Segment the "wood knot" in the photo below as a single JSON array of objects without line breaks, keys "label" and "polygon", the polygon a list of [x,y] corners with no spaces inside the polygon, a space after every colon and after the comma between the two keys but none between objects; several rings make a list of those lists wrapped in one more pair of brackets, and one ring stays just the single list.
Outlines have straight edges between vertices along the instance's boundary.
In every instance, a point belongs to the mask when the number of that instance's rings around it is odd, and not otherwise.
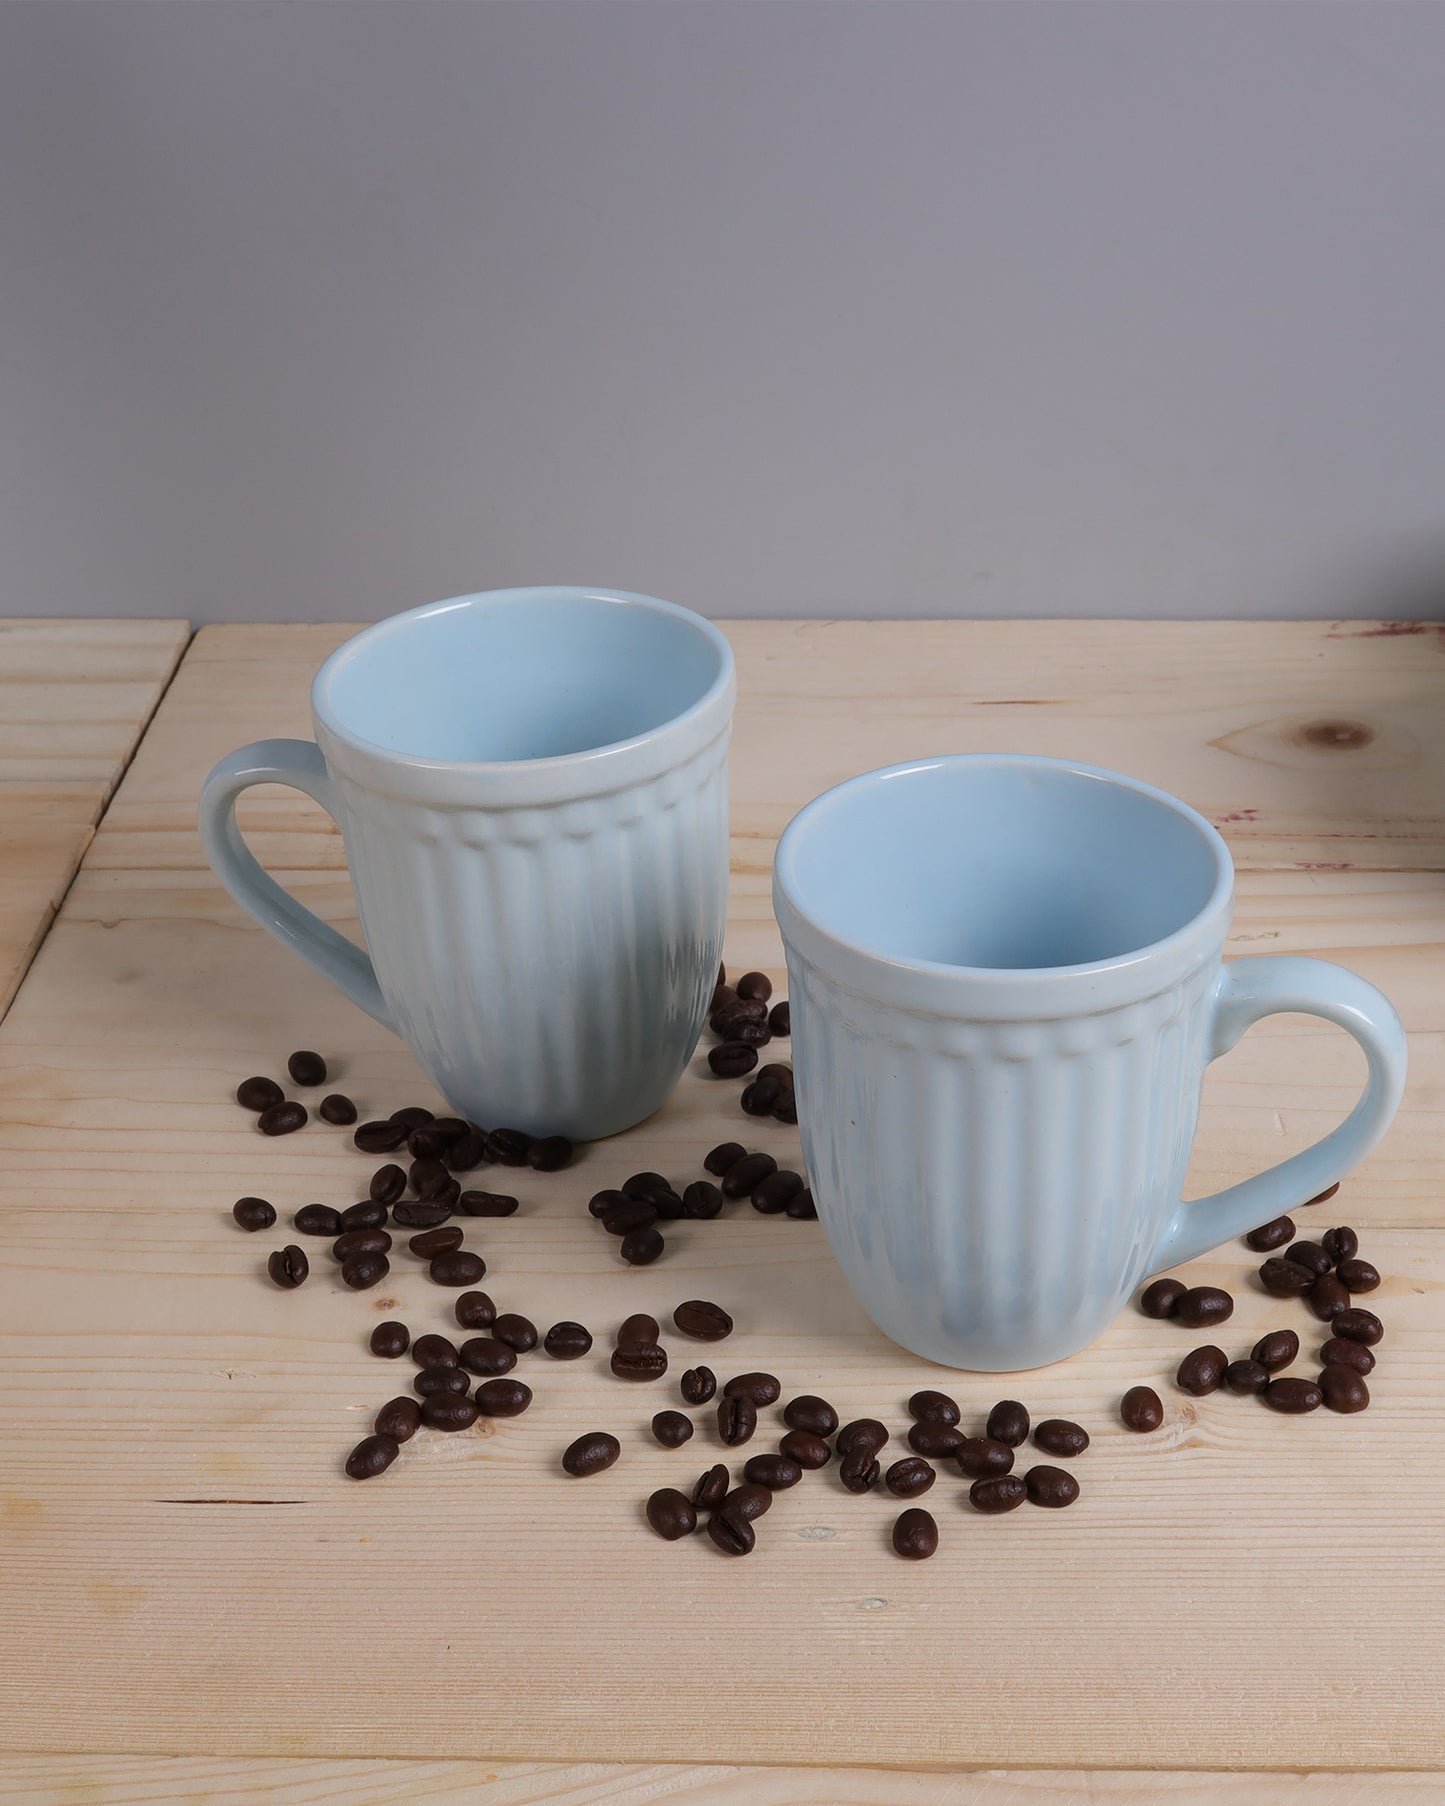
[{"label": "wood knot", "polygon": [[1344,750],[1361,748],[1371,743],[1375,737],[1375,730],[1362,722],[1345,720],[1321,720],[1307,723],[1297,731],[1296,738],[1304,745],[1332,750]]}]

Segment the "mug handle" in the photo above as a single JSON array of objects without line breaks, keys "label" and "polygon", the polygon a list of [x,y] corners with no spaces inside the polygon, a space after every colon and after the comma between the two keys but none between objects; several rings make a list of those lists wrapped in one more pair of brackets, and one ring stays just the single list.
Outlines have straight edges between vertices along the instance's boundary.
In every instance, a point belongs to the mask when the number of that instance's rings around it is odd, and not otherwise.
[{"label": "mug handle", "polygon": [[1312,1199],[1360,1162],[1382,1136],[1396,1113],[1403,1092],[1407,1061],[1406,1037],[1394,1008],[1380,991],[1352,972],[1328,962],[1297,956],[1267,956],[1246,959],[1223,967],[1215,988],[1209,1056],[1210,1061],[1232,1048],[1251,1024],[1272,1013],[1295,1012],[1318,1016],[1347,1030],[1361,1046],[1369,1067],[1364,1092],[1344,1122],[1318,1142],[1261,1173],[1217,1193],[1182,1204],[1153,1255],[1151,1273],[1191,1259]]},{"label": "mug handle", "polygon": [[235,819],[235,804],[243,791],[256,784],[281,783],[304,792],[336,820],[330,775],[319,747],[309,740],[271,739],[250,744],[229,754],[212,769],[203,787],[199,807],[199,828],[204,850],[213,869],[234,900],[282,944],[292,949],[376,1020],[396,1032],[368,954],[297,901],[264,870],[245,843]]}]

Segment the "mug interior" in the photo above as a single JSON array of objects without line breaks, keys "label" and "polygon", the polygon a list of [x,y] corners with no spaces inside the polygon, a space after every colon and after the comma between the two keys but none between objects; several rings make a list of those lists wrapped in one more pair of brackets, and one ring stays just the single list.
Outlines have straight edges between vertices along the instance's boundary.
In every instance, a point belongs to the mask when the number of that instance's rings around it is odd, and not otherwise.
[{"label": "mug interior", "polygon": [[533,761],[588,753],[648,735],[699,705],[726,673],[725,643],[705,621],[679,608],[647,598],[597,592],[546,589],[497,592],[462,598],[397,615],[366,630],[335,653],[318,676],[314,700],[329,724],[355,739],[395,754],[437,761],[477,763]]},{"label": "mug interior", "polygon": [[827,934],[884,958],[999,970],[1039,970],[1113,960],[1148,947],[1187,927],[1228,879],[1227,853],[1202,818],[1161,793],[1108,773],[1043,759],[962,756],[866,775],[825,794],[796,817],[779,849],[779,877],[792,903]]}]

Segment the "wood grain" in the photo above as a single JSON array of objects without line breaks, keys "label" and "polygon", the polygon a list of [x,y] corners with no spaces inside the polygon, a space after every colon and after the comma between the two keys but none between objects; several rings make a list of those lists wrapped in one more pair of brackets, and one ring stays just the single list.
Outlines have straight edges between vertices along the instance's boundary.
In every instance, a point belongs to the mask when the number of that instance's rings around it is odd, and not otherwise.
[{"label": "wood grain", "polygon": [[187,642],[188,627],[176,621],[11,620],[0,622],[0,1014],[9,1003],[90,840],[94,827]]}]

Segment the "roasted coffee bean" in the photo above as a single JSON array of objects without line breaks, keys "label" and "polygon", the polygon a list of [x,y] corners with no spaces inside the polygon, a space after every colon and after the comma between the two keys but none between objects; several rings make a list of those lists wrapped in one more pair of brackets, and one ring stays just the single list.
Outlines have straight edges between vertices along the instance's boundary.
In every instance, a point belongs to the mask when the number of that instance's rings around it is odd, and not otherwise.
[{"label": "roasted coffee bean", "polygon": [[614,1344],[619,1347],[654,1344],[660,1341],[661,1330],[657,1319],[649,1314],[639,1312],[628,1316],[617,1329]]},{"label": "roasted coffee bean", "polygon": [[917,1454],[937,1458],[944,1458],[955,1455],[966,1439],[963,1431],[956,1425],[930,1420],[921,1420],[913,1423],[906,1434],[909,1445]]},{"label": "roasted coffee bean", "polygon": [[1337,1364],[1330,1364],[1323,1367],[1317,1382],[1326,1408],[1344,1414],[1354,1414],[1367,1408],[1370,1402],[1370,1394],[1364,1378],[1351,1368]]},{"label": "roasted coffee bean", "polygon": [[479,1190],[460,1191],[455,1207],[463,1214],[474,1217],[506,1217],[516,1213],[519,1207],[519,1200],[514,1196]]},{"label": "roasted coffee bean", "polygon": [[986,1422],[985,1433],[988,1438],[1016,1447],[1024,1443],[1029,1433],[1030,1417],[1027,1408],[1019,1401],[1005,1399],[996,1404],[990,1412]]},{"label": "roasted coffee bean", "polygon": [[441,1146],[448,1146],[473,1132],[472,1127],[467,1121],[458,1117],[437,1117],[428,1125]]},{"label": "roasted coffee bean", "polygon": [[1255,1394],[1263,1391],[1270,1378],[1270,1370],[1258,1361],[1251,1358],[1237,1360],[1228,1364],[1223,1377],[1224,1383],[1231,1391],[1240,1394]]},{"label": "roasted coffee bean", "polygon": [[750,1522],[736,1513],[719,1509],[708,1519],[707,1534],[711,1540],[723,1553],[734,1556],[743,1556],[749,1554],[755,1546],[755,1534]]},{"label": "roasted coffee bean", "polygon": [[1144,1289],[1139,1298],[1139,1307],[1146,1316],[1157,1319],[1166,1319],[1172,1317],[1176,1305],[1188,1289],[1181,1281],[1172,1277],[1164,1277],[1154,1281]]},{"label": "roasted coffee bean", "polygon": [[415,1434],[421,1423],[420,1404],[413,1398],[401,1396],[389,1401],[379,1410],[373,1423],[376,1433],[389,1436],[399,1443],[409,1440]]},{"label": "roasted coffee bean", "polygon": [[773,1493],[771,1489],[757,1482],[745,1480],[725,1495],[718,1508],[750,1522],[764,1515],[771,1509],[773,1502]]},{"label": "roasted coffee bean", "polygon": [[688,1369],[683,1373],[680,1384],[681,1397],[689,1404],[698,1405],[710,1402],[715,1395],[717,1383],[715,1374],[709,1367],[700,1366]]},{"label": "roasted coffee bean", "polygon": [[832,1435],[838,1429],[838,1414],[827,1401],[814,1395],[801,1395],[789,1401],[783,1412],[784,1422],[791,1428],[809,1432],[824,1437]]},{"label": "roasted coffee bean", "polygon": [[402,1146],[408,1133],[406,1126],[391,1120],[373,1120],[360,1125],[354,1130],[353,1141],[357,1149],[370,1154],[390,1153]]},{"label": "roasted coffee bean", "polygon": [[295,1132],[304,1126],[308,1119],[308,1112],[304,1106],[294,1101],[285,1101],[269,1107],[258,1116],[257,1125],[264,1134],[275,1137]]},{"label": "roasted coffee bean", "polygon": [[1372,1263],[1362,1258],[1353,1257],[1341,1260],[1335,1275],[1351,1294],[1366,1293],[1377,1289],[1381,1283],[1381,1275]]},{"label": "roasted coffee bean", "polygon": [[[772,1114],[776,1121],[789,1125],[796,1125],[798,1119],[796,1101],[792,1093],[786,1093],[782,1099],[775,1105]],[[802,1210],[795,1211],[791,1203],[787,1213],[791,1216],[804,1214]],[[811,1216],[816,1212],[809,1212]]]},{"label": "roasted coffee bean", "polygon": [[683,1218],[685,1211],[681,1195],[670,1189],[666,1191],[659,1191],[646,1201],[655,1205],[658,1221],[673,1221]]},{"label": "roasted coffee bean", "polygon": [[936,1552],[938,1545],[938,1531],[936,1521],[929,1511],[916,1507],[903,1511],[894,1523],[891,1535],[892,1547],[899,1556],[911,1560],[926,1560]]},{"label": "roasted coffee bean", "polygon": [[873,1451],[865,1447],[855,1447],[841,1457],[839,1468],[839,1478],[845,1489],[855,1493],[864,1493],[878,1485],[882,1477],[881,1465]]},{"label": "roasted coffee bean", "polygon": [[1326,1231],[1321,1237],[1320,1244],[1324,1251],[1337,1264],[1358,1254],[1359,1242],[1357,1234],[1350,1226],[1339,1226]]},{"label": "roasted coffee bean", "polygon": [[291,1054],[288,1060],[288,1072],[293,1081],[299,1085],[313,1087],[326,1083],[327,1067],[325,1060],[317,1052],[302,1050]]},{"label": "roasted coffee bean", "polygon": [[530,1352],[537,1347],[539,1339],[538,1331],[530,1319],[516,1313],[503,1313],[496,1318],[492,1328],[493,1338],[519,1353]]},{"label": "roasted coffee bean", "polygon": [[1371,1311],[1357,1307],[1352,1307],[1338,1313],[1330,1322],[1333,1336],[1373,1347],[1382,1340],[1384,1332],[1381,1320]]},{"label": "roasted coffee bean", "polygon": [[1331,1271],[1334,1262],[1320,1243],[1302,1239],[1295,1242],[1287,1249],[1283,1258],[1288,1262],[1306,1269],[1312,1276],[1318,1277]]},{"label": "roasted coffee bean", "polygon": [[456,1249],[433,1258],[429,1264],[429,1275],[436,1284],[452,1287],[472,1287],[485,1276],[486,1263],[478,1254],[464,1249]]},{"label": "roasted coffee bean", "polygon": [[765,974],[757,971],[751,971],[742,975],[736,982],[735,988],[739,999],[765,1001],[771,998],[773,989],[771,981]]},{"label": "roasted coffee bean", "polygon": [[1234,1312],[1234,1299],[1226,1290],[1211,1286],[1198,1286],[1187,1290],[1176,1303],[1171,1317],[1174,1321],[1187,1328],[1214,1327],[1226,1321]]},{"label": "roasted coffee bean", "polygon": [[1200,1397],[1213,1393],[1222,1382],[1229,1360],[1223,1350],[1214,1345],[1204,1345],[1193,1350],[1181,1361],[1176,1373],[1176,1383],[1180,1389],[1193,1396]]},{"label": "roasted coffee bean", "polygon": [[719,1187],[707,1181],[697,1181],[688,1185],[682,1193],[683,1216],[691,1220],[711,1220],[720,1214],[724,1199]]},{"label": "roasted coffee bean", "polygon": [[803,1178],[797,1172],[781,1169],[761,1181],[751,1192],[751,1201],[753,1208],[764,1214],[779,1214],[786,1210],[788,1205],[804,1188]]},{"label": "roasted coffee bean", "polygon": [[435,1199],[455,1204],[460,1194],[459,1184],[439,1160],[424,1158],[413,1160],[408,1170],[409,1183],[420,1200]]},{"label": "roasted coffee bean", "polygon": [[702,1300],[688,1300],[678,1305],[673,1311],[673,1321],[679,1331],[690,1338],[712,1342],[723,1339],[733,1333],[733,1320],[727,1311],[714,1303]]},{"label": "roasted coffee bean", "polygon": [[421,1201],[403,1200],[392,1206],[392,1222],[399,1228],[426,1230],[438,1227],[448,1221],[453,1213],[450,1205],[435,1200]]},{"label": "roasted coffee bean", "polygon": [[1036,1425],[1033,1434],[1034,1444],[1045,1452],[1064,1459],[1075,1459],[1089,1448],[1090,1440],[1087,1430],[1070,1420],[1046,1419]]},{"label": "roasted coffee bean", "polygon": [[1307,1202],[1308,1206],[1317,1205],[1329,1200],[1337,1194],[1340,1188],[1338,1181]]},{"label": "roasted coffee bean", "polygon": [[662,1488],[651,1494],[646,1503],[646,1513],[649,1525],[663,1540],[674,1541],[688,1537],[696,1528],[696,1510],[686,1496],[674,1488]]},{"label": "roasted coffee bean", "polygon": [[259,1114],[285,1101],[285,1094],[281,1087],[269,1078],[258,1076],[246,1079],[238,1086],[235,1094],[238,1102],[245,1108]]},{"label": "roasted coffee bean", "polygon": [[419,1369],[412,1382],[414,1391],[423,1398],[443,1393],[465,1394],[469,1390],[471,1381],[468,1373],[456,1367],[440,1366]]},{"label": "roasted coffee bean", "polygon": [[1024,1475],[1010,1473],[976,1479],[969,1488],[969,1500],[975,1509],[986,1514],[996,1515],[1011,1511],[1023,1503],[1028,1493]]},{"label": "roasted coffee bean", "polygon": [[712,1510],[716,1508],[727,1494],[729,1487],[729,1477],[727,1467],[719,1462],[707,1470],[699,1479],[694,1488],[691,1502],[700,1509]]},{"label": "roasted coffee bean", "polygon": [[457,1322],[461,1327],[475,1329],[490,1328],[496,1318],[495,1306],[489,1295],[479,1291],[469,1291],[457,1299],[454,1309]]},{"label": "roasted coffee bean", "polygon": [[336,1238],[342,1231],[341,1215],[334,1208],[317,1203],[303,1206],[293,1215],[293,1226],[299,1233]]},{"label": "roasted coffee bean", "polygon": [[411,1253],[424,1260],[430,1260],[439,1254],[448,1252],[461,1246],[463,1239],[463,1231],[459,1226],[447,1225],[428,1230],[411,1237],[407,1245]]},{"label": "roasted coffee bean", "polygon": [[729,1169],[722,1179],[721,1188],[726,1198],[739,1198],[751,1195],[761,1182],[778,1170],[778,1162],[770,1155],[760,1151],[746,1156]]},{"label": "roasted coffee bean", "polygon": [[768,1027],[774,1037],[786,1037],[790,1035],[790,1012],[788,1000],[784,999],[773,1006],[768,1015]]},{"label": "roasted coffee bean", "polygon": [[707,1058],[710,1069],[716,1076],[726,1079],[735,1079],[741,1077],[753,1069],[759,1060],[756,1049],[740,1040],[730,1040],[715,1045],[709,1052]]},{"label": "roasted coffee bean", "polygon": [[616,1462],[620,1454],[620,1442],[613,1434],[594,1430],[577,1437],[563,1453],[561,1465],[566,1473],[575,1477],[587,1477],[605,1470]]},{"label": "roasted coffee bean", "polygon": [[1012,1471],[1015,1459],[1013,1446],[985,1436],[964,1439],[955,1452],[957,1464],[964,1477],[974,1479],[996,1477]]},{"label": "roasted coffee bean", "polygon": [[1266,1404],[1280,1412],[1288,1414],[1302,1414],[1318,1409],[1323,1401],[1322,1388],[1314,1382],[1298,1377],[1275,1377],[1270,1380],[1262,1395]]},{"label": "roasted coffee bean", "polygon": [[471,1396],[443,1391],[426,1398],[421,1403],[422,1422],[432,1429],[451,1432],[464,1430],[474,1425],[481,1413],[480,1406]]},{"label": "roasted coffee bean", "polygon": [[272,1252],[268,1259],[268,1273],[273,1282],[283,1289],[294,1289],[304,1283],[309,1273],[309,1262],[303,1250],[298,1246],[291,1244]]},{"label": "roasted coffee bean", "polygon": [[884,1483],[889,1491],[897,1497],[910,1498],[920,1496],[932,1487],[936,1478],[936,1471],[928,1461],[916,1455],[902,1458],[891,1465],[884,1476]]},{"label": "roasted coffee bean", "polygon": [[497,1128],[486,1133],[486,1150],[491,1159],[500,1165],[509,1166],[520,1166],[526,1163],[531,1138],[521,1131],[505,1128]]},{"label": "roasted coffee bean", "polygon": [[806,1430],[789,1429],[780,1440],[778,1451],[796,1462],[807,1471],[825,1467],[832,1458],[832,1449],[824,1436]]},{"label": "roasted coffee bean", "polygon": [[661,1234],[655,1227],[647,1226],[630,1231],[622,1237],[619,1251],[623,1260],[632,1265],[642,1266],[654,1263],[664,1251],[665,1243]]},{"label": "roasted coffee bean", "polygon": [[401,1127],[404,1137],[417,1127],[435,1121],[434,1113],[426,1107],[418,1106],[407,1106],[394,1111],[388,1120],[393,1124]]},{"label": "roasted coffee bean", "polygon": [[396,1319],[387,1319],[379,1323],[373,1328],[369,1341],[370,1351],[377,1356],[390,1359],[399,1358],[407,1353],[410,1342],[410,1332],[405,1324]]},{"label": "roasted coffee bean", "polygon": [[956,1400],[941,1391],[930,1389],[916,1391],[909,1399],[907,1407],[910,1413],[916,1420],[936,1422],[949,1425],[957,1425],[961,1418],[960,1408]]},{"label": "roasted coffee bean", "polygon": [[1293,1241],[1297,1233],[1296,1226],[1288,1215],[1276,1218],[1252,1231],[1244,1237],[1245,1244],[1254,1251],[1266,1253]]},{"label": "roasted coffee bean", "polygon": [[358,1114],[356,1106],[352,1100],[343,1094],[331,1094],[323,1099],[318,1109],[318,1115],[327,1123],[338,1126],[348,1126],[356,1122]]},{"label": "roasted coffee bean", "polygon": [[1162,1426],[1164,1415],[1162,1402],[1154,1389],[1146,1385],[1139,1385],[1129,1389],[1122,1398],[1120,1409],[1121,1419],[1126,1429],[1140,1433],[1148,1433],[1156,1430]]},{"label": "roasted coffee bean", "polygon": [[761,1022],[739,1022],[734,1020],[729,1022],[728,1029],[729,1040],[724,1045],[748,1047],[754,1051],[771,1043],[772,1036],[765,1020]]},{"label": "roasted coffee bean", "polygon": [[627,1198],[617,1194],[622,1200],[601,1219],[604,1228],[608,1233],[620,1238],[635,1230],[650,1227],[657,1219],[658,1213],[656,1204],[652,1200]]},{"label": "roasted coffee bean", "polygon": [[435,1125],[423,1125],[411,1131],[407,1140],[407,1149],[417,1163],[426,1163],[431,1167],[441,1167],[441,1154],[449,1143],[449,1137],[437,1131]]},{"label": "roasted coffee bean", "polygon": [[488,1153],[485,1132],[469,1125],[464,1134],[448,1144],[442,1155],[443,1162],[452,1173],[471,1171],[488,1159]]},{"label": "roasted coffee bean", "polygon": [[394,1163],[388,1163],[378,1168],[372,1175],[369,1185],[369,1196],[373,1201],[389,1206],[401,1198],[406,1188],[406,1174],[403,1168]]},{"label": "roasted coffee bean", "polygon": [[765,1487],[771,1492],[788,1489],[802,1481],[803,1467],[784,1453],[773,1454],[761,1453],[748,1459],[744,1466],[744,1478],[748,1483]]},{"label": "roasted coffee bean", "polygon": [[713,1148],[703,1160],[704,1169],[716,1177],[722,1177],[732,1166],[745,1157],[747,1151],[743,1145],[736,1142],[725,1142]]},{"label": "roasted coffee bean", "polygon": [[368,1199],[349,1206],[340,1212],[339,1220],[342,1232],[381,1228],[387,1221],[387,1207]]},{"label": "roasted coffee bean", "polygon": [[817,1216],[816,1206],[810,1189],[806,1188],[791,1199],[786,1207],[786,1214],[790,1219],[801,1220],[815,1220]]},{"label": "roasted coffee bean", "polygon": [[1294,1330],[1281,1330],[1267,1334],[1256,1343],[1251,1351],[1251,1359],[1259,1364],[1272,1374],[1290,1365],[1299,1353],[1299,1337]]},{"label": "roasted coffee bean", "polygon": [[772,1116],[775,1108],[786,1094],[784,1090],[777,1081],[758,1078],[745,1087],[740,1095],[740,1105],[744,1113],[756,1117]]},{"label": "roasted coffee bean", "polygon": [[348,1231],[337,1238],[332,1247],[333,1256],[342,1263],[361,1255],[389,1254],[392,1244],[392,1237],[383,1229],[356,1229]]},{"label": "roasted coffee bean", "polygon": [[389,1259],[384,1253],[359,1254],[347,1259],[341,1267],[340,1274],[343,1284],[354,1290],[370,1289],[386,1277],[390,1271]]},{"label": "roasted coffee bean", "polygon": [[662,1447],[675,1448],[680,1446],[691,1438],[694,1432],[692,1420],[682,1413],[675,1410],[665,1410],[653,1415],[651,1426],[653,1437]]},{"label": "roasted coffee bean", "polygon": [[524,1413],[532,1402],[533,1394],[531,1388],[521,1381],[510,1378],[494,1378],[482,1382],[476,1389],[475,1397],[481,1413],[493,1417],[512,1417]]},{"label": "roasted coffee bean", "polygon": [[564,1136],[555,1135],[533,1139],[529,1144],[526,1157],[527,1163],[533,1170],[547,1172],[559,1170],[567,1166],[572,1159],[574,1150],[572,1142]]},{"label": "roasted coffee bean", "polygon": [[549,1328],[543,1341],[543,1348],[548,1355],[557,1360],[575,1360],[586,1354],[592,1346],[592,1335],[582,1324],[563,1319]]},{"label": "roasted coffee bean", "polygon": [[1326,1366],[1339,1364],[1346,1366],[1363,1376],[1373,1371],[1376,1361],[1372,1351],[1363,1344],[1338,1337],[1332,1337],[1323,1344],[1320,1353],[1321,1362]]},{"label": "roasted coffee bean", "polygon": [[459,1363],[472,1373],[482,1377],[495,1377],[509,1372],[516,1364],[516,1354],[514,1350],[491,1338],[479,1336],[466,1340],[458,1352]]},{"label": "roasted coffee bean", "polygon": [[396,1458],[399,1452],[398,1442],[388,1435],[371,1434],[358,1443],[347,1458],[344,1469],[351,1479],[361,1480],[376,1476],[384,1472]]},{"label": "roasted coffee bean", "polygon": [[750,1372],[732,1377],[723,1388],[726,1397],[747,1397],[756,1408],[764,1408],[776,1402],[781,1392],[781,1384],[775,1376],[760,1372]]},{"label": "roasted coffee bean", "polygon": [[837,1432],[835,1445],[840,1455],[845,1455],[865,1448],[875,1453],[889,1441],[889,1431],[879,1420],[864,1418],[850,1421]]},{"label": "roasted coffee bean", "polygon": [[739,999],[714,1010],[709,1017],[709,1026],[721,1040],[732,1040],[743,1030],[758,1027],[766,1029],[767,1007],[760,1002]]},{"label": "roasted coffee bean", "polygon": [[1024,1476],[1026,1495],[1031,1503],[1037,1506],[1055,1509],[1065,1508],[1077,1500],[1080,1490],[1078,1481],[1067,1471],[1051,1465],[1035,1465]]},{"label": "roasted coffee bean", "polygon": [[614,1376],[631,1381],[644,1382],[661,1378],[667,1370],[668,1359],[665,1351],[660,1345],[636,1344],[614,1350],[610,1358],[610,1366]]},{"label": "roasted coffee bean", "polygon": [[788,1062],[770,1062],[759,1069],[757,1077],[774,1080],[787,1090],[792,1090],[794,1083],[793,1069]]},{"label": "roasted coffee bean", "polygon": [[1265,1290],[1275,1297],[1303,1296],[1313,1282],[1313,1273],[1305,1267],[1281,1257],[1276,1256],[1264,1261],[1259,1270],[1259,1277]]},{"label": "roasted coffee bean", "polygon": [[604,1189],[594,1194],[588,1204],[588,1213],[598,1220],[603,1220],[613,1210],[630,1202],[620,1190],[612,1189]]},{"label": "roasted coffee bean", "polygon": [[1323,1322],[1329,1322],[1343,1310],[1349,1308],[1351,1295],[1349,1290],[1334,1273],[1327,1273],[1315,1279],[1307,1296],[1307,1302],[1314,1315]]},{"label": "roasted coffee bean", "polygon": [[671,1183],[664,1175],[650,1170],[645,1170],[632,1175],[623,1181],[620,1189],[626,1197],[651,1201],[674,1191]]},{"label": "roasted coffee bean", "polygon": [[276,1222],[276,1212],[274,1206],[266,1200],[249,1196],[238,1199],[232,1208],[233,1219],[244,1231],[253,1232],[271,1227]]},{"label": "roasted coffee bean", "polygon": [[750,1440],[757,1427],[757,1409],[748,1397],[725,1395],[717,1404],[717,1426],[720,1439],[725,1446],[740,1446]]},{"label": "roasted coffee bean", "polygon": [[435,1333],[420,1335],[415,1341],[411,1350],[414,1359],[420,1367],[456,1367],[459,1363],[459,1349],[449,1338]]}]

